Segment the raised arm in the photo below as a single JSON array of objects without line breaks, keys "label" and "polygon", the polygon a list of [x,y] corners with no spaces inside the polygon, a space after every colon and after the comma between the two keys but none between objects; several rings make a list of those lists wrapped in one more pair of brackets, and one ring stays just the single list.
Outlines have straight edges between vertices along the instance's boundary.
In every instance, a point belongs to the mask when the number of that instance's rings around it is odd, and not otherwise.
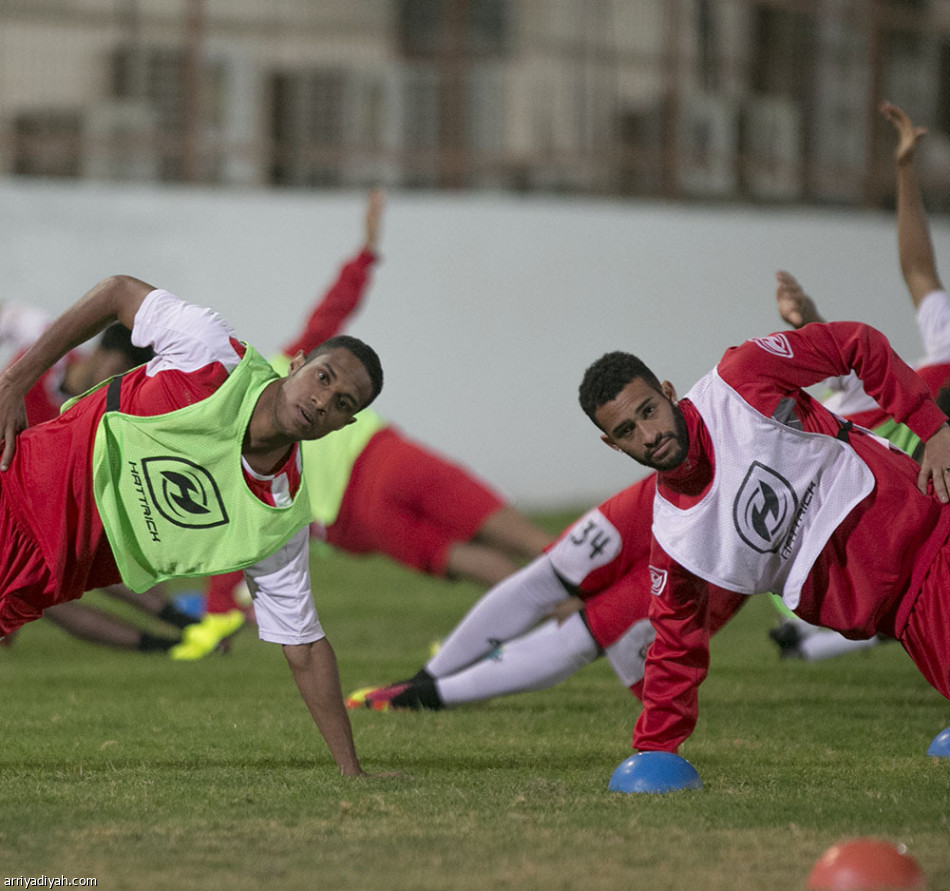
[{"label": "raised arm", "polygon": [[96,335],[113,322],[118,321],[131,329],[137,312],[147,294],[155,288],[130,276],[112,276],[101,281],[47,327],[31,347],[24,352],[19,359],[0,374],[0,439],[3,443],[0,471],[7,470],[14,453],[17,435],[27,426],[24,402],[26,393],[52,365],[68,352]]},{"label": "raised arm", "polygon": [[385,192],[378,188],[372,190],[368,196],[365,220],[365,239],[363,250],[373,253],[377,253],[381,227],[382,217],[385,204]]},{"label": "raised arm", "polygon": [[917,142],[927,132],[925,128],[915,126],[905,111],[889,102],[883,102],[879,108],[882,116],[890,122],[896,131],[897,143],[894,154],[896,167],[898,246],[901,271],[915,307],[919,305],[926,295],[942,288],[937,269],[926,213],[918,180],[915,159]]},{"label": "raised arm", "polygon": [[370,269],[376,261],[385,197],[383,190],[375,189],[368,196],[364,224],[364,242],[359,253],[342,267],[337,279],[310,314],[303,330],[297,338],[283,348],[284,355],[293,356],[300,350],[306,355],[322,342],[339,333],[363,299],[369,280]]},{"label": "raised arm", "polygon": [[780,270],[776,272],[777,287],[776,294],[777,307],[779,314],[784,321],[796,330],[812,322],[824,322],[825,320],[818,312],[813,300],[805,293],[802,287],[795,277],[786,271]]}]

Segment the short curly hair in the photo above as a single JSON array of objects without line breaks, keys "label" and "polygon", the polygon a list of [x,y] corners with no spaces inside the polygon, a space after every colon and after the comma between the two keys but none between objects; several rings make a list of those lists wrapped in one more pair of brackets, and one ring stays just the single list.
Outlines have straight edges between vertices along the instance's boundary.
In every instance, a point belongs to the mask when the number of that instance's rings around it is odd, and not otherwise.
[{"label": "short curly hair", "polygon": [[579,401],[582,408],[593,423],[597,424],[595,413],[599,408],[616,398],[625,387],[632,381],[639,378],[657,391],[661,391],[660,381],[651,369],[641,360],[632,354],[620,351],[613,351],[605,354],[589,366],[585,372],[579,388]]},{"label": "short curly hair", "polygon": [[364,366],[370,379],[371,385],[371,395],[365,404],[361,405],[359,409],[364,409],[375,400],[383,388],[383,372],[380,360],[374,349],[358,338],[345,334],[332,337],[316,346],[306,357],[306,362],[310,362],[315,358],[336,348],[345,348]]}]

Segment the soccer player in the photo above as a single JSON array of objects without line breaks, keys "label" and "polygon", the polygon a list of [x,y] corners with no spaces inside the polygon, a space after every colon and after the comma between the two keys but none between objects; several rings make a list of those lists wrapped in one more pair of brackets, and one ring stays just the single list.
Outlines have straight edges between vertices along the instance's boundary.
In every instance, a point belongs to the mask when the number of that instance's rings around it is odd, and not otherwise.
[{"label": "soccer player", "polygon": [[[546,557],[486,594],[454,630],[437,653],[410,681],[357,690],[347,698],[348,707],[393,708],[443,708],[555,685],[605,652],[619,678],[637,694],[642,673],[641,647],[624,647],[623,641],[639,639],[633,627],[638,623],[650,634],[646,617],[649,598],[636,594],[648,588],[649,527],[652,515],[652,496],[632,497],[644,484],[638,483],[575,523]],[[927,310],[917,315],[928,356],[917,365],[934,394],[950,373],[950,306],[937,275],[920,194],[912,170],[914,144],[922,133],[899,108],[885,102],[880,109],[898,131],[899,239],[902,271],[916,306],[925,303]],[[785,655],[815,660],[865,649],[891,637],[877,636],[856,640],[804,622],[784,607],[789,620],[771,632]],[[566,580],[578,574],[559,569],[566,543],[596,517],[591,535],[618,545],[623,553],[576,584]],[[864,392],[856,375],[845,379],[847,391],[861,399],[836,402],[836,409],[875,426],[875,431],[913,450],[918,438],[890,418]],[[776,297],[781,317],[795,328],[820,319],[813,303],[792,275],[781,272]],[[586,598],[577,614],[559,622],[552,620],[534,628],[546,615],[563,611],[558,601],[565,590],[581,592]],[[826,383],[842,390],[842,379],[835,378]],[[632,568],[639,568],[640,578],[635,580]],[[611,518],[605,527],[603,514]]]},{"label": "soccer player", "polygon": [[[378,688],[363,688],[346,697],[348,708],[366,707],[375,710],[448,708],[505,695],[544,689],[559,683],[603,654],[623,684],[640,698],[645,655],[654,635],[648,619],[651,583],[648,563],[655,475],[650,475],[589,511],[564,531],[549,551],[487,592],[458,624],[432,659],[412,679]],[[723,600],[710,618],[710,634],[719,629],[746,600],[735,594]],[[580,599],[580,610],[564,610],[566,595]]]},{"label": "soccer player", "polygon": [[[351,554],[381,553],[417,571],[450,579],[470,579],[491,587],[543,552],[552,539],[469,470],[414,441],[374,411],[362,411],[359,424],[340,431],[332,437],[305,443],[302,448],[313,517],[311,535]],[[343,266],[335,283],[312,311],[301,334],[271,364],[283,374],[291,356],[300,350],[306,354],[316,345],[339,333],[361,304],[377,260],[385,193],[375,189],[368,198],[365,216],[365,238],[360,252]],[[208,583],[205,620],[185,630],[182,642],[171,651],[172,659],[202,659],[243,624],[243,615],[233,596],[241,575],[214,578]]]},{"label": "soccer player", "polygon": [[[930,684],[950,697],[950,546],[950,428],[923,380],[900,359],[880,332],[858,323],[836,321],[758,338],[728,350],[718,365],[682,398],[637,358],[623,351],[605,354],[586,370],[579,392],[580,403],[608,446],[657,471],[650,563],[653,595],[649,616],[657,634],[645,661],[642,710],[633,737],[634,748],[675,752],[696,726],[699,686],[707,673],[710,605],[729,595],[777,592],[798,617],[860,639],[881,633],[899,640]],[[832,414],[803,388],[854,369],[869,394],[925,443],[919,467],[911,458]]]},{"label": "soccer player", "polygon": [[[70,352],[45,373],[25,396],[27,422],[32,426],[57,416],[66,400],[81,394],[103,380],[150,360],[153,351],[132,345],[129,330],[118,323],[108,327],[91,350]],[[142,652],[165,652],[180,642],[180,634],[173,637],[147,632],[103,610],[76,601],[48,608],[44,616],[71,635],[93,643]],[[38,337],[51,320],[47,314],[35,308],[7,301],[0,306],[0,344],[13,349],[15,359]],[[160,586],[148,591],[137,593],[120,584],[107,587],[104,592],[179,630],[195,622],[195,618],[174,607]]]},{"label": "soccer player", "polygon": [[[47,328],[15,363],[0,374],[0,637],[39,617],[48,606],[80,597],[84,591],[122,581],[139,592],[169,578],[244,569],[254,598],[260,638],[281,645],[295,682],[342,775],[362,775],[341,693],[335,655],[320,625],[311,596],[308,557],[309,504],[301,480],[300,441],[319,438],[356,422],[356,414],[371,403],[382,387],[382,370],[376,353],[359,339],[343,336],[324,343],[309,355],[294,354],[288,377],[281,378],[210,309],[186,303],[129,275],[105,278]],[[23,398],[53,363],[115,320],[130,328],[134,344],[154,348],[151,362],[78,399],[56,419],[27,430]]]}]

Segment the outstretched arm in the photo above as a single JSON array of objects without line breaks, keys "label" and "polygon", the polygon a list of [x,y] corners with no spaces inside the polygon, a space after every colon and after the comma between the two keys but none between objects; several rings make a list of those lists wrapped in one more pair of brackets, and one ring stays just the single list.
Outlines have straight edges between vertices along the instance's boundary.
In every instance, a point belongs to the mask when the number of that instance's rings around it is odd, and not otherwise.
[{"label": "outstretched arm", "polygon": [[27,426],[24,403],[26,393],[52,365],[68,352],[93,337],[115,320],[132,329],[137,311],[153,286],[128,276],[112,276],[96,284],[75,304],[50,324],[30,348],[25,351],[19,359],[0,374],[0,438],[3,442],[3,451],[0,460],[0,471],[7,469],[14,454],[17,435]]},{"label": "outstretched arm", "polygon": [[373,253],[377,252],[381,228],[382,216],[385,204],[385,192],[378,188],[372,190],[368,196],[365,220],[365,239],[363,250]]},{"label": "outstretched arm", "polygon": [[364,774],[357,757],[350,723],[343,700],[336,658],[332,647],[325,637],[313,643],[296,645],[284,645],[283,649],[298,689],[343,776],[358,776]]},{"label": "outstretched arm", "polygon": [[894,127],[897,137],[895,156],[897,183],[897,212],[899,257],[902,274],[914,304],[918,306],[926,295],[942,288],[938,273],[915,163],[916,146],[919,139],[927,132],[926,128],[915,126],[906,112],[892,103],[884,102],[878,107],[881,113]]},{"label": "outstretched arm", "polygon": [[303,331],[295,341],[286,345],[281,352],[292,357],[299,350],[306,356],[317,346],[329,338],[338,334],[362,301],[369,281],[370,269],[376,261],[385,196],[382,190],[376,189],[370,193],[366,205],[364,242],[359,254],[342,267],[337,279],[310,314]]}]

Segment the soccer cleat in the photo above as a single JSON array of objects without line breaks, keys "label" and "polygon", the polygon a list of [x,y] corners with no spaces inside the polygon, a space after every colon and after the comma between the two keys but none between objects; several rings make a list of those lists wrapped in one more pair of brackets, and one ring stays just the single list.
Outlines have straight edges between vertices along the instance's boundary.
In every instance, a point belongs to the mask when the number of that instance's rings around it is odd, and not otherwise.
[{"label": "soccer cleat", "polygon": [[178,661],[194,661],[205,657],[220,649],[226,650],[230,638],[242,628],[246,621],[243,611],[238,608],[224,613],[210,613],[205,615],[200,622],[190,625],[183,629],[182,640],[168,651],[170,659]]},{"label": "soccer cleat", "polygon": [[365,700],[366,694],[378,688],[372,687],[364,687],[356,690],[345,698],[345,705],[348,710],[353,710],[366,707]]},{"label": "soccer cleat", "polygon": [[[399,709],[399,705],[393,705],[392,699],[410,688],[411,684],[406,682],[379,687],[369,687],[358,689],[348,696],[345,701],[346,707],[351,710],[362,708],[385,712],[394,708]],[[405,708],[412,706],[401,706]]]},{"label": "soccer cleat", "polygon": [[412,679],[374,688],[361,688],[346,698],[347,709],[367,708],[377,711],[406,710],[418,711],[425,710],[440,710],[445,707],[437,690],[435,680],[423,668]]}]

